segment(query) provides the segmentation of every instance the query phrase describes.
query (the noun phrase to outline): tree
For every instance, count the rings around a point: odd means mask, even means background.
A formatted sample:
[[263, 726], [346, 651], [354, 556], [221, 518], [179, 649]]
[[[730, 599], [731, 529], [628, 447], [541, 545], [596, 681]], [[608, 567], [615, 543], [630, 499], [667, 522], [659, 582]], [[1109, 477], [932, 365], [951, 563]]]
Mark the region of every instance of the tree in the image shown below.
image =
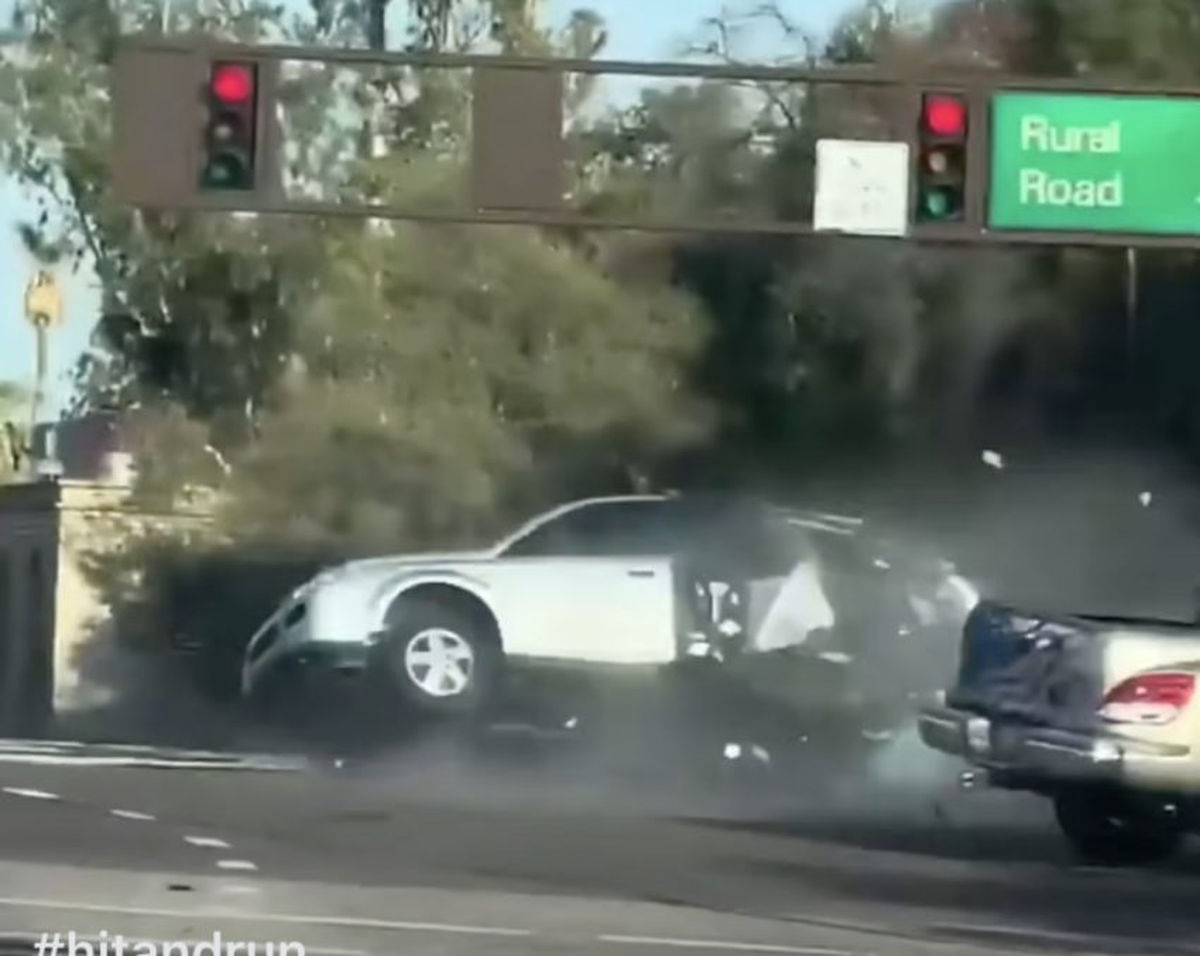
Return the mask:
[[27, 414], [31, 397], [28, 390], [18, 383], [6, 381], [0, 381], [0, 422], [19, 419]]
[[[106, 6], [39, 0], [41, 31], [29, 57], [0, 71], [0, 116], [11, 132], [8, 164], [48, 198], [43, 218], [27, 229], [30, 246], [47, 258], [92, 256], [108, 293], [97, 353], [80, 373], [83, 403], [147, 404], [184, 418], [199, 461], [210, 443], [230, 462], [239, 500], [253, 501], [283, 480], [274, 472], [305, 449], [327, 457], [349, 433], [403, 458], [478, 478], [470, 487], [439, 481], [469, 525], [506, 506], [534, 466], [561, 489], [585, 487], [590, 474], [625, 482], [623, 467], [595, 461], [605, 441], [618, 449], [613, 459], [648, 469], [694, 412], [682, 396], [698, 387], [723, 408], [713, 459], [759, 462], [768, 470], [821, 467], [837, 446], [877, 449], [936, 424], [967, 431], [996, 361], [1017, 349], [1033, 372], [1032, 391], [1075, 373], [1084, 324], [1102, 310], [1086, 293], [1112, 265], [1103, 258], [1006, 251], [902, 249], [854, 241], [655, 237], [480, 230], [469, 242], [457, 232], [366, 231], [346, 223], [137, 216], [114, 205], [105, 187], [103, 75], [117, 15]], [[587, 109], [590, 83], [580, 80], [569, 89], [576, 192], [587, 211], [804, 218], [810, 210], [814, 144], [821, 135], [879, 135], [895, 120], [891, 104], [877, 92], [785, 84], [715, 84], [647, 91], [633, 108], [595, 120]], [[331, 71], [312, 69], [287, 79], [288, 133], [300, 144], [290, 176], [349, 197], [375, 196], [431, 207], [452, 201], [466, 171], [469, 93], [465, 78], [450, 71], [379, 70], [335, 88]], [[869, 2], [820, 44], [767, 5], [758, 16], [776, 25], [794, 62], [922, 62], [949, 58], [985, 69], [1022, 64], [1080, 72], [1097, 62], [1144, 72], [1113, 44], [1128, 32], [1145, 37], [1190, 29], [1186, 3], [1146, 4], [1139, 14], [1108, 0], [1080, 8], [1048, 0], [965, 0], [945, 5], [925, 24]], [[542, 29], [530, 2], [414, 0], [406, 5], [407, 47], [596, 55], [606, 39], [602, 20], [580, 11], [559, 37]], [[585, 346], [606, 363], [661, 347], [678, 392], [602, 364], [576, 366], [585, 351], [558, 357], [605, 426], [582, 426], [564, 383], [499, 343], [554, 330], [546, 302], [569, 312], [566, 290], [592, 305], [605, 334]], [[320, 1], [309, 18], [291, 20], [252, 4], [228, 7], [219, 23], [184, 5], [175, 24], [253, 36], [293, 36], [311, 42], [389, 42], [379, 31], [388, 4]], [[376, 522], [346, 517], [354, 502], [388, 501], [381, 484], [336, 497], [336, 469], [294, 490], [308, 518], [344, 537], [349, 527], [399, 527], [412, 517]], [[496, 321], [479, 380], [488, 386], [469, 400], [441, 396], [464, 372], [443, 353], [454, 335], [486, 342], [472, 288], [482, 275], [504, 292], [487, 300]], [[504, 417], [484, 397], [488, 390], [562, 412], [563, 422], [544, 430]], [[465, 435], [452, 459], [434, 466], [415, 422], [428, 420], [450, 435], [460, 414]], [[719, 18], [703, 22], [697, 53], [736, 61], [736, 33]], [[547, 277], [541, 299], [495, 278], [502, 267]], [[405, 374], [410, 391], [395, 390], [412, 341], [435, 350]], [[1181, 42], [1164, 70], [1183, 76], [1195, 63]], [[395, 360], [395, 370], [366, 372], [380, 355]], [[405, 424], [370, 425], [380, 408]], [[599, 398], [589, 390], [610, 381], [624, 384]], [[288, 452], [272, 436], [286, 432], [296, 449]], [[435, 492], [417, 481], [414, 501]], [[345, 119], [349, 103], [366, 119]], [[430, 262], [425, 247], [450, 257]]]
[[304, 313], [303, 365], [297, 368], [237, 474], [231, 520], [239, 526], [284, 530], [302, 540], [331, 533], [338, 542], [379, 546], [470, 538], [495, 530], [497, 520], [561, 496], [565, 487], [580, 492], [629, 484], [629, 468], [650, 469], [658, 458], [703, 435], [709, 412], [690, 398], [684, 379], [687, 363], [703, 343], [703, 325], [687, 300], [660, 290], [623, 288], [591, 267], [570, 249], [518, 228], [497, 233], [401, 228], [391, 237], [368, 237], [338, 249], [320, 295]]
[[27, 453], [28, 438], [27, 429], [24, 425], [28, 412], [30, 397], [28, 390], [17, 383], [0, 381], [0, 478], [12, 476], [20, 473]]
[[[1023, 350], [1042, 368], [1073, 366], [1092, 407], [1149, 413], [1170, 426], [1177, 437], [1200, 450], [1200, 399], [1194, 387], [1191, 357], [1199, 344], [1190, 322], [1180, 320], [1200, 306], [1193, 275], [1197, 261], [1195, 253], [1139, 250], [1137, 257], [1135, 315], [1125, 309], [1130, 276], [1123, 252], [1042, 253], [1040, 278], [1045, 283], [1059, 282], [1063, 288], [1054, 322], [1042, 325], [1042, 334], [1029, 337]], [[953, 42], [986, 50], [995, 66], [1022, 73], [1102, 76], [1110, 79], [1194, 83], [1200, 75], [1200, 56], [1195, 52], [1200, 35], [1200, 9], [1186, 0], [1155, 0], [1131, 5], [1112, 0], [1070, 3], [1059, 0], [959, 0], [942, 8], [931, 29], [935, 43]]]
[[[825, 237], [811, 240], [716, 236], [639, 242], [637, 258], [609, 248], [607, 254], [643, 275], [649, 267], [701, 298], [715, 328], [698, 381], [726, 410], [722, 440], [709, 463], [734, 462], [732, 480], [744, 482], [750, 473], [785, 476], [829, 468], [841, 452], [872, 455], [926, 432], [965, 437], [976, 422], [976, 402], [991, 363], [1020, 329], [1047, 318], [1047, 300], [1057, 280], [1036, 270], [1038, 256], [1022, 252], [973, 249], [950, 251]], [[708, 83], [647, 92], [636, 106], [582, 131], [580, 181], [589, 211], [667, 216], [736, 214], [764, 219], [806, 221], [812, 208], [816, 140], [823, 136], [896, 136], [896, 105], [885, 90], [775, 82], [730, 84]], [[785, 52], [778, 60], [805, 64], [871, 62], [919, 64], [934, 57], [930, 28], [883, 3], [870, 3], [848, 16], [823, 46], [769, 4], [751, 16], [776, 28]], [[694, 54], [737, 63], [738, 23], [719, 16], [705, 21]], [[955, 58], [975, 61], [960, 50]]]
[[[106, 74], [117, 30], [157, 25], [149, 9], [41, 0], [26, 12], [38, 26], [25, 54], [0, 66], [0, 115], [11, 131], [3, 159], [20, 180], [33, 188], [40, 208], [37, 220], [22, 227], [27, 246], [41, 259], [95, 270], [104, 290], [104, 313], [99, 324], [97, 348], [81, 366], [79, 406], [119, 406], [171, 394], [191, 414], [212, 419], [224, 440], [233, 440], [253, 425], [253, 413], [287, 346], [287, 303], [304, 271], [283, 269], [284, 262], [303, 263], [304, 237], [262, 248], [268, 224], [134, 213], [115, 203], [107, 184], [108, 101]], [[220, 23], [194, 6], [176, 4], [174, 25], [248, 39], [282, 29], [277, 12], [259, 3], [227, 3]]]
[[[339, 222], [288, 222], [133, 214], [114, 203], [106, 188], [103, 155], [105, 45], [117, 15], [104, 8], [100, 22], [81, 23], [67, 0], [40, 0], [47, 33], [30, 58], [9, 68], [8, 117], [22, 137], [8, 159], [21, 176], [45, 189], [45, 213], [26, 232], [44, 255], [94, 260], [107, 292], [95, 350], [80, 370], [80, 406], [143, 407], [145, 430], [181, 467], [163, 468], [147, 457], [143, 484], [162, 495], [189, 476], [222, 483], [230, 472], [231, 511], [241, 529], [283, 527], [298, 512], [297, 535], [350, 541], [427, 537], [485, 523], [521, 497], [540, 503], [570, 487], [629, 485], [631, 467], [644, 468], [704, 431], [708, 410], [687, 398], [686, 365], [704, 339], [693, 303], [655, 283], [617, 286], [600, 261], [576, 253], [560, 236], [484, 230], [476, 236], [408, 229], [366, 230]], [[317, 68], [284, 76], [288, 132], [302, 147], [290, 157], [292, 182], [330, 184], [347, 197], [386, 196], [408, 203], [446, 202], [465, 166], [469, 92], [464, 76], [430, 78], [431, 71], [369, 71], [362, 81], [335, 87], [331, 71]], [[539, 29], [530, 3], [415, 4], [411, 44], [475, 43], [479, 11], [488, 12], [486, 41], [506, 49], [593, 55], [603, 44], [603, 24], [581, 12], [557, 38]], [[174, 26], [341, 43], [365, 24], [374, 34], [386, 5], [316, 4], [312, 21], [286, 23], [276, 12], [257, 7], [230, 7], [228, 20], [213, 24], [194, 9], [180, 8]], [[573, 109], [582, 109], [589, 85], [577, 82], [571, 89]], [[472, 350], [479, 368], [467, 368], [455, 354], [457, 344]], [[364, 128], [344, 116], [347, 103], [368, 117]], [[363, 129], [386, 149], [362, 149]], [[68, 64], [84, 72], [83, 81], [59, 75]], [[451, 435], [454, 453], [428, 446]], [[61, 105], [87, 101], [87, 116]], [[41, 99], [43, 89], [61, 98], [55, 105]]]

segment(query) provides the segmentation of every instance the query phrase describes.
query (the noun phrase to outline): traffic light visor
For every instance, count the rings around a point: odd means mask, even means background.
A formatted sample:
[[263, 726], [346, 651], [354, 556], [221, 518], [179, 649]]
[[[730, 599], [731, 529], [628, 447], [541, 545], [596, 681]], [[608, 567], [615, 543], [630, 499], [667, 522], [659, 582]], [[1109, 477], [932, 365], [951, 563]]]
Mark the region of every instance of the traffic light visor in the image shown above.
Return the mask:
[[965, 136], [967, 127], [967, 109], [965, 101], [957, 96], [942, 94], [933, 94], [925, 97], [923, 107], [923, 120], [926, 131], [938, 137], [959, 138]]
[[240, 63], [218, 63], [213, 66], [210, 82], [210, 88], [213, 95], [219, 102], [229, 105], [241, 105], [252, 99], [255, 89], [255, 69], [252, 64]]

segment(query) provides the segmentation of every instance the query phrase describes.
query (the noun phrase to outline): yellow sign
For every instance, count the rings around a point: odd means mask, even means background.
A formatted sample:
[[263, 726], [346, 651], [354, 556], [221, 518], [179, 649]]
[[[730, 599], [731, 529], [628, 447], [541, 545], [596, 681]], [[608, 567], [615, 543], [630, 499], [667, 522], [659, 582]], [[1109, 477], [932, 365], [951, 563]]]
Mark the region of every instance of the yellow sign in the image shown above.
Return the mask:
[[61, 294], [56, 280], [52, 274], [44, 270], [40, 270], [26, 287], [24, 306], [26, 319], [37, 327], [47, 327], [59, 324], [62, 317], [62, 305]]

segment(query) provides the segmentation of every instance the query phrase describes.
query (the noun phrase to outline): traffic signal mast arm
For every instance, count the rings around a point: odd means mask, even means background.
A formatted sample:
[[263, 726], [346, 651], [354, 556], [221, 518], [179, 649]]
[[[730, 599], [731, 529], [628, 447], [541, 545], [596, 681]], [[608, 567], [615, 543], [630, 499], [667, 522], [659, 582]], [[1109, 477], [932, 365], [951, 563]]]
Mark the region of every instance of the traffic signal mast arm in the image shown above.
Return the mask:
[[[759, 66], [351, 50], [279, 45], [246, 45], [148, 35], [121, 39], [114, 74], [114, 190], [128, 203], [147, 208], [209, 210], [487, 224], [518, 224], [663, 232], [813, 234], [811, 222], [743, 219], [645, 219], [635, 216], [593, 217], [565, 208], [562, 194], [550, 195], [560, 178], [547, 175], [544, 196], [535, 189], [516, 188], [523, 198], [508, 204], [502, 194], [508, 172], [529, 164], [529, 152], [548, 147], [555, 158], [539, 163], [542, 170], [557, 161], [562, 139], [561, 104], [551, 104], [565, 73], [601, 74], [870, 86], [895, 89], [897, 107], [891, 119], [890, 140], [907, 144], [911, 155], [911, 236], [919, 240], [1072, 245], [1148, 245], [1196, 248], [1200, 235], [1151, 235], [1112, 231], [1046, 231], [987, 228], [988, 198], [992, 189], [992, 105], [1002, 90], [1117, 97], [1198, 98], [1200, 91], [1179, 87], [1150, 87], [993, 75], [976, 71], [922, 75], [867, 66]], [[277, 183], [279, 161], [275, 80], [278, 63], [285, 60], [346, 64], [471, 69], [476, 90], [524, 90], [531, 95], [508, 107], [522, 115], [521, 135], [502, 136], [504, 123], [472, 124], [498, 139], [472, 144], [474, 164], [486, 157], [489, 175], [475, 178], [489, 185], [458, 210], [428, 211], [367, 203], [293, 200], [284, 197]], [[200, 87], [206, 109], [200, 130], [192, 106]], [[491, 109], [504, 108], [507, 93], [487, 97]], [[516, 187], [529, 187], [529, 173], [506, 180]]]
[[386, 51], [275, 44], [242, 44], [145, 34], [123, 37], [118, 51], [145, 50], [200, 56], [211, 62], [220, 60], [254, 62], [291, 60], [344, 65], [390, 65], [420, 68], [513, 68], [544, 72], [858, 85], [967, 92], [973, 89], [1086, 93], [1112, 95], [1197, 96], [1200, 92], [1196, 87], [1164, 85], [1114, 84], [1076, 78], [1062, 79], [982, 73], [976, 70], [917, 73], [868, 65], [840, 65], [836, 66], [720, 64], [515, 56], [507, 55]]

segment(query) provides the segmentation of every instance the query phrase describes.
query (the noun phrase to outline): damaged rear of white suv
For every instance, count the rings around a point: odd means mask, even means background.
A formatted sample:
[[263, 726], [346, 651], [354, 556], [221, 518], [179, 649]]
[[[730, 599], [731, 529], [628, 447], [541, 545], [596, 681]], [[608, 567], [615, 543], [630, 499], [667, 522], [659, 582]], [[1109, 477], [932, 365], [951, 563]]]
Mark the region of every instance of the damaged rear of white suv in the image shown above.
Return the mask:
[[920, 733], [927, 746], [966, 758], [992, 786], [1036, 792], [1053, 799], [1060, 829], [1076, 851], [1087, 860], [1111, 864], [1147, 863], [1171, 855], [1186, 833], [1200, 828], [1200, 628], [1186, 623], [1087, 616], [1053, 616], [1020, 611], [984, 600], [974, 610], [965, 624], [957, 681], [938, 706], [926, 708], [920, 716]]

